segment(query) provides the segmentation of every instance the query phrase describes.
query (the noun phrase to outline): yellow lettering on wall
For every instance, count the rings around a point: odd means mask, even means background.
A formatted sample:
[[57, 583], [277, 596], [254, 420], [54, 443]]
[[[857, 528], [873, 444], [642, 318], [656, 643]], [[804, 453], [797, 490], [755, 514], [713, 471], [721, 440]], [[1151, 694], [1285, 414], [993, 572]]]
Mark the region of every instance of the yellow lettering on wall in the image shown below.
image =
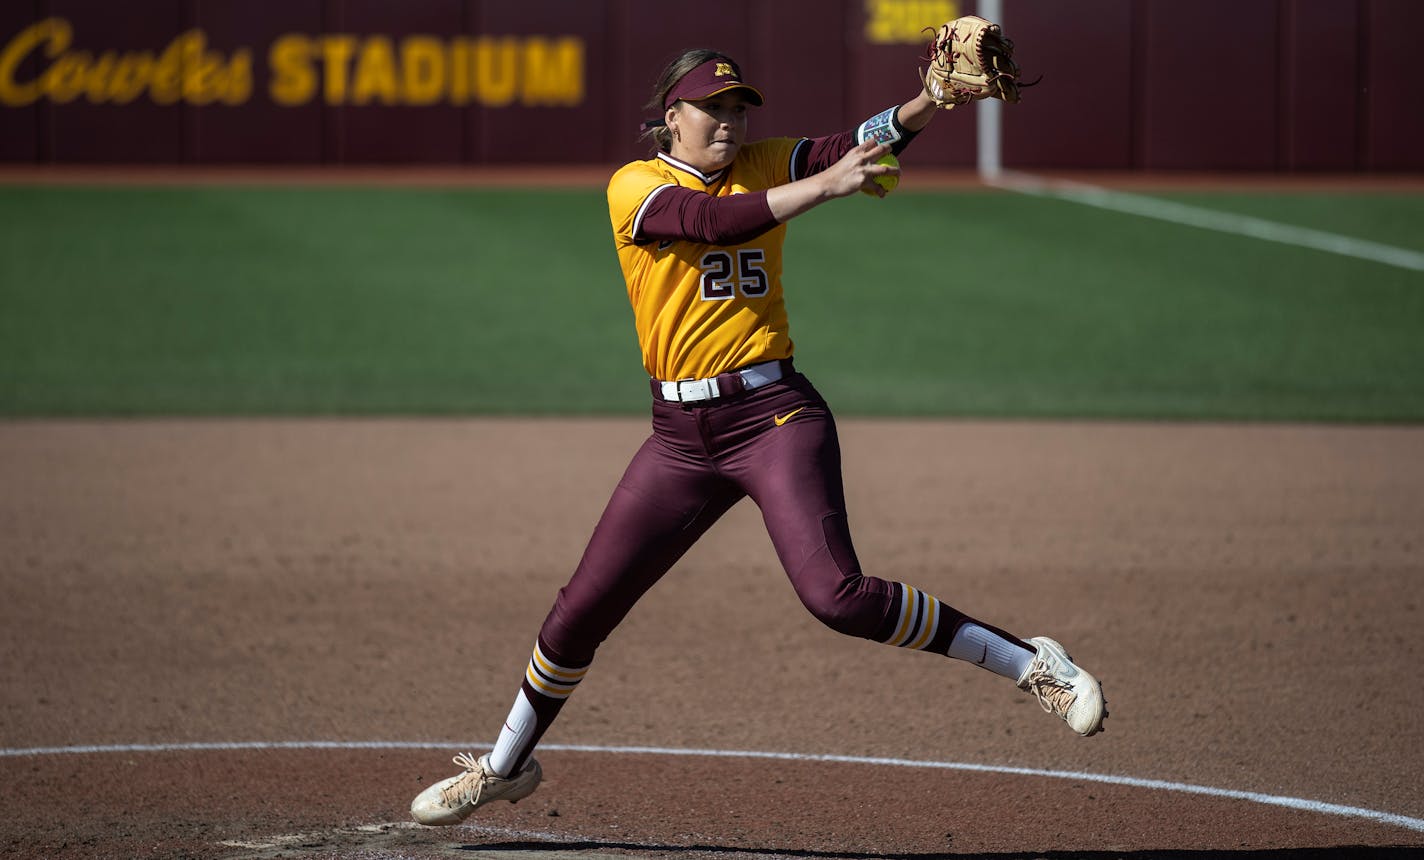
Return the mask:
[[161, 105], [173, 104], [181, 98], [182, 74], [181, 64], [183, 48], [181, 43], [190, 37], [191, 30], [169, 44], [157, 59], [150, 78], [149, 94], [151, 99]]
[[[251, 90], [251, 57], [248, 49], [240, 49], [229, 59], [208, 49], [207, 36], [195, 28], [176, 36], [159, 55], [149, 51], [106, 51], [97, 56], [86, 50], [68, 50], [73, 38], [72, 26], [64, 19], [52, 18], [38, 22], [20, 33], [0, 50], [0, 103], [11, 107], [30, 104], [44, 98], [61, 105], [83, 96], [92, 104], [127, 104], [145, 93], [157, 104], [168, 105], [181, 100], [198, 105], [220, 101], [235, 105], [249, 98]], [[51, 62], [32, 82], [17, 81], [17, 72], [25, 60], [40, 49]]]
[[441, 99], [446, 87], [445, 69], [446, 55], [443, 44], [435, 38], [426, 36], [413, 36], [402, 40], [400, 48], [404, 104], [419, 106], [434, 104]]
[[87, 52], [69, 52], [59, 57], [40, 77], [41, 87], [53, 102], [63, 104], [74, 100], [83, 92], [85, 83], [84, 71], [92, 62], [92, 56]]
[[524, 65], [525, 84], [522, 100], [523, 104], [533, 106], [563, 106], [579, 104], [583, 97], [583, 46], [581, 41], [570, 37], [553, 41], [549, 41], [535, 37], [528, 40], [525, 50]]
[[942, 24], [960, 16], [959, 3], [954, 0], [865, 0], [866, 23], [864, 32], [866, 41], [872, 44], [926, 44], [930, 35], [925, 32], [926, 28], [936, 29]]
[[519, 42], [513, 37], [494, 38], [488, 37], [478, 37], [473, 42], [473, 90], [476, 99], [480, 104], [491, 107], [502, 107], [513, 101], [519, 79]]
[[347, 86], [347, 69], [357, 44], [355, 37], [347, 35], [329, 35], [319, 40], [320, 50], [323, 60], [324, 97], [327, 104], [336, 105], [345, 103]]
[[469, 103], [471, 80], [469, 58], [469, 40], [461, 38], [456, 40], [450, 45], [448, 76], [450, 90], [449, 97], [451, 104], [458, 106], [463, 106]]
[[[576, 36], [459, 36], [409, 35], [398, 40], [386, 35], [279, 34], [266, 49], [269, 70], [268, 97], [279, 107], [300, 106], [319, 99], [326, 105], [450, 105], [563, 107], [580, 104], [585, 98], [585, 42]], [[251, 99], [254, 82], [253, 49], [243, 46], [226, 53], [212, 49], [207, 32], [190, 28], [156, 50], [75, 49], [72, 24], [55, 16], [29, 25], [0, 47], [0, 106], [17, 107], [47, 100], [60, 105], [82, 98], [92, 104], [125, 105], [145, 97], [158, 105], [242, 105]]]
[[245, 48], [235, 51], [230, 61], [224, 64], [220, 56], [207, 50], [207, 37], [201, 30], [192, 30], [180, 38], [180, 47], [182, 75], [181, 96], [187, 104], [206, 105], [219, 101], [228, 104], [239, 104], [246, 101], [251, 91], [251, 51]]
[[115, 104], [129, 104], [142, 95], [150, 76], [153, 63], [151, 57], [131, 56], [115, 63], [114, 73], [109, 77], [107, 86], [102, 94], [95, 94], [91, 89], [90, 100], [98, 102], [108, 101]]
[[[83, 76], [83, 81], [86, 98], [93, 103], [103, 103], [108, 97], [109, 90], [118, 74], [118, 62], [114, 52], [106, 52], [90, 65]], [[133, 59], [127, 58], [122, 69], [133, 78], [130, 68], [136, 64]]]
[[268, 62], [272, 75], [269, 85], [269, 91], [273, 101], [282, 106], [292, 106], [307, 103], [313, 98], [316, 90], [316, 75], [312, 63], [314, 52], [310, 39], [301, 34], [287, 34], [278, 37], [271, 45], [268, 55]]
[[385, 37], [373, 37], [365, 40], [358, 53], [352, 86], [351, 103], [355, 105], [369, 104], [374, 98], [386, 105], [393, 105], [398, 102], [395, 70], [394, 51], [390, 40]]
[[254, 81], [251, 49], [244, 49], [234, 54], [227, 70], [225, 82], [218, 86], [218, 100], [229, 107], [246, 103], [251, 97]]
[[51, 18], [35, 23], [18, 34], [0, 52], [0, 104], [8, 106], [20, 106], [32, 104], [42, 98], [43, 90], [38, 80], [23, 82], [16, 80], [19, 67], [27, 56], [41, 46], [45, 47], [45, 56], [52, 58], [57, 57], [68, 48], [72, 40], [72, 29], [66, 20]]

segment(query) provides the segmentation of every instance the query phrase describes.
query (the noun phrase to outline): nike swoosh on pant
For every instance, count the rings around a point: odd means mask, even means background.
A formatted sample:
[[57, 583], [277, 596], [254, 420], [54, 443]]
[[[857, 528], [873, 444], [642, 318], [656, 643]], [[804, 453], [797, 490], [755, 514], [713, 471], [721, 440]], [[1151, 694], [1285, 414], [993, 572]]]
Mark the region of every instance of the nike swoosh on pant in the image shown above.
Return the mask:
[[804, 409], [806, 407], [801, 407], [785, 415], [774, 415], [774, 422], [776, 426], [782, 426], [793, 417]]

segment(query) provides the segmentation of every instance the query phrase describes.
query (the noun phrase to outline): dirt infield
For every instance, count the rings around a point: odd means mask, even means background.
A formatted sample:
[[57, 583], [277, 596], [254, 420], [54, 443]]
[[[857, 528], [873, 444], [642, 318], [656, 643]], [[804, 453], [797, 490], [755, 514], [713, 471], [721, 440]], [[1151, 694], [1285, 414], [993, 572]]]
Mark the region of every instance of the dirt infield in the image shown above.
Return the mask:
[[538, 626], [647, 422], [614, 420], [239, 420], [0, 423], [1, 854], [6, 857], [594, 857], [1005, 858], [1418, 856], [1424, 849], [1424, 689], [1412, 677], [1424, 652], [1420, 584], [1424, 566], [1424, 428], [960, 422], [842, 422], [852, 522], [868, 570], [920, 585], [960, 608], [1025, 635], [1054, 634], [1104, 680], [1112, 712], [1104, 735], [1080, 740], [1005, 682], [970, 666], [839, 637], [818, 626], [795, 600], [750, 503], [738, 507], [649, 595], [611, 639], [547, 740], [545, 785], [524, 803], [492, 807], [463, 828], [426, 830], [405, 824], [408, 800], [430, 780], [453, 773], [449, 754], [489, 744], [512, 699]]

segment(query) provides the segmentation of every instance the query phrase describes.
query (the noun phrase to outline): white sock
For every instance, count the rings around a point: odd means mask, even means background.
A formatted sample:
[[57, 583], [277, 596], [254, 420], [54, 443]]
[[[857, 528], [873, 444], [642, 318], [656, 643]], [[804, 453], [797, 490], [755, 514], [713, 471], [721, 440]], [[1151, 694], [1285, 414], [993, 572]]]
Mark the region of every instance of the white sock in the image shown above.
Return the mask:
[[497, 776], [504, 778], [509, 776], [537, 725], [537, 717], [523, 690], [520, 690], [492, 751], [489, 758], [489, 764]]
[[1034, 650], [1017, 640], [1009, 640], [1000, 635], [973, 622], [964, 622], [956, 632], [948, 649], [948, 656], [972, 663], [1016, 682], [1024, 675], [1035, 654]]

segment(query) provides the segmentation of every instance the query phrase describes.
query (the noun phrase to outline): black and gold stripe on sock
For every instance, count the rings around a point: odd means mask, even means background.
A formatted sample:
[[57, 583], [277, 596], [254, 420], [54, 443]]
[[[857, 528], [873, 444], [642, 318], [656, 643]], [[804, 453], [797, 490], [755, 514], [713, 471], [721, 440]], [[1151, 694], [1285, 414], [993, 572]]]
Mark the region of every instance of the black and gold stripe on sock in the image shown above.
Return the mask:
[[526, 672], [526, 681], [535, 692], [554, 699], [565, 699], [573, 692], [588, 670], [587, 666], [580, 668], [570, 668], [559, 665], [547, 657], [537, 642]]
[[939, 600], [911, 586], [900, 583], [899, 588], [900, 596], [898, 620], [889, 639], [885, 640], [886, 644], [918, 650], [924, 650], [934, 641], [939, 630], [944, 608]]

